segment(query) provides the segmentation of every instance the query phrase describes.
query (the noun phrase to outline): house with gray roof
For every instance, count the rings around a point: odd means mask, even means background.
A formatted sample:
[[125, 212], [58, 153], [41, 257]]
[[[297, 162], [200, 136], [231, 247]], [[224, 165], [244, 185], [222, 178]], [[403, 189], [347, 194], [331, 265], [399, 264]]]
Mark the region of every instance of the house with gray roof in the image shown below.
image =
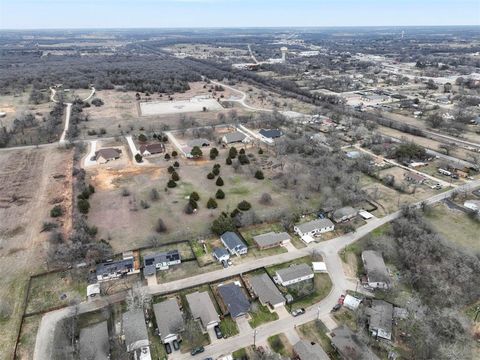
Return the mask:
[[289, 234], [285, 232], [275, 233], [277, 232], [270, 232], [263, 234], [254, 236], [253, 239], [259, 249], [266, 249], [275, 247], [286, 244], [286, 243], [291, 241], [291, 238]]
[[226, 248], [222, 247], [215, 247], [217, 248], [213, 248], [212, 253], [214, 258], [218, 260], [217, 261], [221, 262], [228, 261], [230, 258], [230, 254], [228, 250]]
[[179, 307], [178, 303], [176, 299], [172, 298], [159, 303], [153, 304], [153, 308], [160, 338], [164, 344], [172, 342], [174, 340], [178, 340], [180, 334], [184, 329], [184, 325], [182, 313]]
[[335, 210], [332, 215], [332, 219], [335, 223], [339, 223], [350, 220], [357, 216], [358, 212], [357, 210], [352, 207], [347, 206], [349, 207], [345, 207]]
[[189, 307], [194, 318], [200, 320], [202, 327], [206, 332], [209, 328], [210, 329], [219, 324], [220, 320], [217, 312], [209, 294], [207, 291], [201, 292], [196, 291], [196, 292], [186, 295], [186, 299], [188, 303]]
[[276, 271], [276, 275], [280, 284], [283, 286], [288, 286], [293, 284], [311, 279], [314, 277], [314, 273], [312, 269], [308, 264], [303, 263], [299, 264], [292, 265], [286, 268], [282, 269]]
[[97, 163], [102, 164], [106, 163], [113, 160], [120, 158], [122, 151], [118, 149], [114, 148], [104, 148], [95, 152], [94, 156]]
[[243, 242], [237, 233], [229, 231], [230, 232], [226, 232], [220, 236], [221, 241], [230, 253], [232, 255], [236, 255], [238, 256], [243, 255], [247, 253], [248, 249], [247, 245]]
[[247, 136], [243, 133], [239, 131], [235, 131], [230, 133], [225, 134], [222, 138], [222, 142], [226, 144], [239, 143], [245, 143], [249, 142], [249, 137]]
[[335, 226], [330, 219], [324, 218], [322, 219], [318, 219], [308, 222], [301, 224], [295, 225], [294, 230], [300, 237], [309, 236], [313, 236], [335, 230]]
[[144, 267], [143, 272], [145, 276], [149, 276], [155, 274], [157, 270], [167, 270], [170, 266], [180, 264], [181, 262], [181, 258], [178, 250], [173, 250], [165, 252], [156, 254], [154, 254], [144, 256]]
[[319, 344], [315, 343], [305, 340], [299, 340], [293, 347], [293, 351], [296, 359], [301, 360], [329, 360], [330, 358]]
[[229, 284], [218, 285], [218, 292], [222, 301], [231, 317], [234, 318], [240, 317], [246, 315], [250, 308], [250, 303], [245, 294], [242, 290], [240, 285], [233, 283], [227, 283]]
[[110, 348], [107, 321], [104, 321], [81, 329], [79, 339], [79, 356], [80, 360], [106, 360], [110, 359]]
[[206, 139], [202, 138], [197, 138], [199, 139], [194, 139], [187, 142], [187, 145], [192, 148], [196, 146], [200, 148], [202, 147], [206, 147], [210, 146], [210, 141]]
[[393, 314], [394, 312], [393, 305], [389, 303], [382, 300], [378, 300], [374, 299], [370, 308], [367, 309], [367, 313], [369, 320], [369, 331], [374, 338], [379, 338], [387, 340], [392, 340], [392, 332]]
[[132, 356], [139, 358], [140, 353], [144, 354], [148, 354], [148, 359], [150, 359], [150, 354], [148, 334], [143, 311], [141, 308], [137, 310], [131, 310], [122, 314], [122, 325], [126, 348], [128, 353], [135, 354]]
[[98, 281], [101, 281], [113, 279], [121, 277], [131, 273], [136, 273], [140, 270], [135, 270], [134, 265], [134, 258], [129, 258], [116, 261], [110, 261], [96, 265], [96, 276]]
[[390, 276], [387, 268], [385, 264], [381, 252], [371, 250], [363, 251], [361, 256], [366, 274], [368, 287], [375, 289], [388, 289], [391, 285]]
[[269, 139], [273, 139], [281, 137], [283, 134], [283, 132], [281, 130], [277, 129], [261, 129], [259, 132], [260, 135], [264, 137]]
[[252, 290], [259, 299], [260, 303], [265, 306], [269, 306], [273, 309], [285, 305], [285, 299], [274, 283], [271, 279], [268, 274], [264, 273], [264, 274], [253, 276], [249, 280], [249, 282]]
[[331, 343], [343, 360], [356, 360], [361, 359], [376, 360], [380, 360], [365, 343], [361, 340], [359, 336], [347, 327], [342, 325], [331, 332], [332, 337]]

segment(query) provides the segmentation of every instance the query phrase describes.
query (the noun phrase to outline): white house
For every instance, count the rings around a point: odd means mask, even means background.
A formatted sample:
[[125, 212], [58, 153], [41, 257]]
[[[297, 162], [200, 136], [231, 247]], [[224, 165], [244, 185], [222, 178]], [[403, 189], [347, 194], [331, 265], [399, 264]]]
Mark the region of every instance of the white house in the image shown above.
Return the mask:
[[238, 256], [246, 254], [248, 250], [247, 246], [235, 232], [227, 231], [229, 232], [226, 232], [220, 236], [221, 241], [230, 253], [232, 255], [236, 255]]
[[214, 248], [212, 253], [214, 258], [218, 260], [216, 261], [222, 262], [227, 261], [230, 259], [230, 255], [227, 249], [221, 247], [219, 248]]
[[334, 230], [335, 226], [331, 220], [326, 218], [324, 219], [318, 219], [305, 223], [294, 226], [294, 231], [301, 237], [307, 235], [312, 237], [318, 234], [329, 232]]
[[464, 202], [464, 207], [465, 207], [471, 210], [475, 211], [479, 211], [480, 209], [480, 200], [469, 200]]
[[295, 265], [276, 271], [276, 275], [279, 283], [283, 286], [288, 286], [293, 284], [311, 279], [314, 277], [314, 273], [310, 266], [304, 263]]

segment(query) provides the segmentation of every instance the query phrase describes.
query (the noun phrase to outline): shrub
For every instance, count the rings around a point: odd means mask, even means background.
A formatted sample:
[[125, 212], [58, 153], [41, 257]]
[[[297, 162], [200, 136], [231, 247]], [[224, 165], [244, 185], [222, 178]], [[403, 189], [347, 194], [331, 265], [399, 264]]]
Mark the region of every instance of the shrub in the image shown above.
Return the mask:
[[60, 205], [56, 205], [51, 209], [50, 214], [50, 216], [56, 218], [54, 217], [59, 217], [63, 215], [63, 209]]
[[271, 195], [267, 193], [263, 193], [261, 196], [260, 200], [259, 202], [264, 205], [270, 205], [272, 203], [272, 199]]
[[178, 156], [178, 152], [174, 150], [173, 152], [172, 150], [172, 157], [177, 157]]
[[169, 166], [168, 169], [168, 173], [173, 174], [171, 173], [175, 172], [175, 168], [173, 166]]
[[168, 159], [169, 161], [171, 157], [169, 153], [166, 153], [164, 157], [164, 159], [168, 161]]
[[158, 233], [163, 233], [167, 231], [167, 228], [164, 222], [161, 218], [159, 218], [155, 227], [155, 231]]
[[262, 171], [261, 170], [257, 170], [255, 173], [255, 175], [254, 175], [256, 179], [262, 180], [264, 179], [264, 175]]
[[243, 211], [247, 211], [251, 208], [251, 204], [248, 202], [244, 200], [240, 202], [237, 206], [238, 209]]
[[90, 193], [91, 194], [95, 193], [95, 189], [93, 185], [89, 184], [88, 186], [88, 190]]
[[241, 213], [239, 209], [237, 208], [236, 208], [231, 212], [230, 216], [231, 218], [235, 218], [237, 215]]
[[216, 201], [214, 200], [216, 199], [210, 198], [207, 203], [207, 208], [210, 209], [214, 209], [218, 207], [216, 206], [218, 206]]
[[203, 153], [199, 147], [198, 146], [194, 146], [191, 151], [190, 153], [193, 158], [198, 158], [202, 156], [203, 154]]
[[215, 176], [219, 175], [220, 171], [219, 168], [214, 167], [212, 170], [212, 172]]
[[216, 185], [219, 186], [223, 186], [224, 184], [224, 182], [222, 178], [220, 177], [218, 177], [216, 181]]
[[136, 159], [137, 163], [141, 163], [143, 160], [143, 158], [141, 154], [137, 153], [135, 156], [135, 161]]
[[260, 155], [264, 153], [262, 149], [261, 148], [258, 150], [258, 154], [260, 154]]
[[190, 201], [185, 205], [184, 212], [187, 214], [193, 214], [195, 209], [192, 205]]
[[172, 179], [168, 181], [167, 186], [169, 188], [175, 188], [177, 186], [176, 182]]
[[89, 189], [85, 189], [76, 197], [79, 199], [89, 199], [91, 193], [90, 193]]
[[150, 208], [150, 204], [146, 201], [145, 200], [141, 200], [140, 202], [140, 206], [144, 209], [146, 209]]
[[141, 142], [146, 142], [148, 140], [146, 136], [144, 134], [140, 134], [138, 137], [138, 141]]
[[57, 223], [49, 222], [44, 222], [42, 226], [42, 228], [41, 232], [47, 232], [52, 230], [58, 227], [58, 225]]
[[207, 179], [210, 179], [211, 180], [215, 178], [215, 175], [212, 173], [208, 173], [207, 175]]
[[154, 188], [152, 188], [150, 192], [150, 199], [151, 201], [155, 201], [159, 200], [159, 196], [160, 198], [158, 191]]
[[211, 228], [212, 232], [218, 235], [220, 235], [228, 231], [235, 231], [236, 227], [232, 218], [228, 216], [224, 213], [222, 213], [217, 219], [213, 221]]
[[196, 192], [192, 192], [190, 195], [189, 199], [196, 201], [199, 201], [200, 198], [198, 193]]
[[211, 160], [214, 160], [219, 154], [218, 150], [216, 148], [212, 148], [209, 155]]
[[104, 105], [103, 99], [102, 101], [100, 98], [95, 98], [91, 100], [92, 105], [97, 106], [95, 107], [99, 107], [103, 105]]
[[128, 189], [126, 188], [125, 187], [122, 191], [122, 196], [126, 197], [130, 195], [130, 193]]
[[224, 199], [225, 197], [225, 193], [220, 189], [218, 189], [215, 195], [216, 199]]
[[238, 157], [238, 159], [241, 165], [245, 165], [250, 163], [250, 161], [246, 155], [244, 154], [240, 154]]
[[236, 157], [238, 153], [236, 148], [235, 147], [231, 147], [229, 150], [229, 158], [234, 159]]
[[232, 159], [229, 157], [227, 157], [226, 160], [226, 164], [228, 165], [232, 165]]
[[90, 205], [88, 201], [89, 200], [84, 199], [80, 199], [77, 204], [78, 210], [83, 214], [87, 214], [89, 211]]
[[215, 164], [214, 164], [213, 168], [216, 169], [214, 168], [220, 169], [221, 167], [221, 165], [217, 163]]
[[178, 168], [180, 165], [178, 161], [175, 161], [173, 165], [175, 168]]
[[245, 153], [245, 149], [241, 148], [243, 149], [240, 149], [239, 153], [240, 155], [244, 155]]
[[171, 175], [172, 180], [175, 181], [179, 181], [180, 179], [180, 178], [177, 172], [175, 170]]
[[194, 199], [189, 199], [189, 203], [192, 207], [194, 209], [198, 209], [198, 205], [197, 201], [193, 200]]

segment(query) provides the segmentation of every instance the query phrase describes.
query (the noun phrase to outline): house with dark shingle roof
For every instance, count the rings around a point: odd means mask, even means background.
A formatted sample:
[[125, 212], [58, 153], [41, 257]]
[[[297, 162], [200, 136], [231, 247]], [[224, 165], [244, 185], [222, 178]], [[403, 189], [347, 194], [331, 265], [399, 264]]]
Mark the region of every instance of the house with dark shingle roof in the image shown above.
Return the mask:
[[285, 299], [281, 292], [278, 289], [271, 279], [268, 274], [264, 273], [264, 274], [253, 276], [249, 279], [249, 282], [253, 292], [259, 299], [260, 303], [265, 306], [269, 306], [273, 309], [277, 307], [285, 305]]
[[129, 258], [116, 261], [111, 261], [99, 264], [96, 267], [96, 276], [98, 281], [103, 281], [121, 277], [131, 273], [136, 273], [139, 271], [134, 268], [134, 258]]
[[104, 148], [95, 152], [95, 161], [100, 164], [103, 164], [116, 159], [120, 158], [122, 151], [118, 149], [114, 148]]
[[218, 288], [218, 292], [228, 312], [232, 318], [235, 318], [246, 315], [250, 308], [250, 303], [242, 290], [240, 286], [235, 283], [227, 283], [229, 284], [219, 285]]
[[281, 137], [283, 134], [283, 132], [281, 130], [277, 129], [261, 129], [259, 132], [260, 135], [264, 137], [269, 139], [273, 139]]
[[105, 321], [80, 329], [79, 344], [80, 360], [106, 360], [110, 359], [110, 348], [107, 321]]
[[248, 249], [247, 245], [240, 238], [237, 233], [229, 231], [230, 232], [226, 232], [220, 236], [221, 241], [230, 253], [230, 254], [239, 256], [247, 253]]
[[333, 222], [338, 223], [343, 222], [351, 219], [357, 216], [358, 212], [357, 210], [352, 207], [348, 206], [339, 209], [333, 212], [332, 216]]
[[170, 251], [156, 254], [148, 255], [144, 255], [144, 268], [143, 272], [145, 276], [149, 276], [155, 274], [157, 270], [167, 270], [170, 266], [180, 264], [181, 262], [181, 258], [178, 250], [172, 250]]
[[155, 143], [153, 144], [143, 144], [139, 147], [139, 151], [142, 156], [145, 157], [165, 152], [165, 148], [164, 144], [160, 143]]
[[218, 260], [219, 262], [228, 261], [230, 258], [230, 254], [226, 248], [222, 247], [215, 247], [217, 248], [213, 248], [213, 252], [212, 253], [214, 258]]
[[331, 344], [337, 351], [343, 360], [356, 360], [361, 359], [376, 360], [380, 360], [365, 343], [361, 340], [359, 336], [347, 327], [342, 325], [331, 332], [332, 337]]

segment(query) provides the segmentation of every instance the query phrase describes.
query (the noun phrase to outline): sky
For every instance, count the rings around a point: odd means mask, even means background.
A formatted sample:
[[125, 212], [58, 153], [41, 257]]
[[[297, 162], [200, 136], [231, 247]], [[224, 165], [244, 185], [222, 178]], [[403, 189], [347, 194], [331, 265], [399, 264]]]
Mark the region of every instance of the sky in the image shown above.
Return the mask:
[[7, 29], [90, 28], [157, 28], [228, 27], [339, 26], [410, 26], [433, 25], [480, 25], [480, 0], [0, 0], [0, 28]]

